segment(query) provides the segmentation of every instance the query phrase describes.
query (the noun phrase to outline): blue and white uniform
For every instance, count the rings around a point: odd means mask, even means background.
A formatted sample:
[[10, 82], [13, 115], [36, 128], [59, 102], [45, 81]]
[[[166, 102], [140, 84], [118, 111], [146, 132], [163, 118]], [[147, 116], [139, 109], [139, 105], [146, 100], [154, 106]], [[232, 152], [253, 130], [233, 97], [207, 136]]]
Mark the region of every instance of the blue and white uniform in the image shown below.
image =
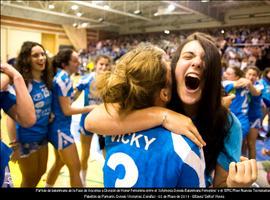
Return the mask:
[[71, 116], [65, 116], [61, 108], [60, 102], [59, 101], [59, 97], [69, 97], [72, 101], [73, 99], [73, 84], [71, 79], [68, 73], [64, 70], [60, 69], [55, 76], [53, 82], [53, 91], [52, 112], [54, 113], [55, 117], [53, 122], [52, 122], [49, 134], [49, 140], [53, 145], [56, 149], [61, 150], [65, 148], [74, 143], [74, 140], [70, 130], [71, 126]]
[[[251, 96], [251, 100], [249, 106], [248, 116], [250, 123], [250, 127], [253, 128], [259, 129], [261, 126], [261, 120], [263, 115], [262, 110], [262, 95], [258, 95], [260, 96]], [[264, 88], [263, 84], [259, 83], [261, 82], [256, 81], [254, 85], [254, 86], [257, 90], [262, 91]]]
[[29, 128], [25, 128], [21, 126], [17, 123], [16, 126], [17, 138], [20, 143], [21, 157], [26, 157], [37, 150], [41, 148], [42, 146], [47, 144], [48, 137], [49, 121], [49, 117], [51, 112], [52, 96], [51, 92], [43, 81], [37, 81], [33, 80], [32, 82], [28, 84], [28, 90], [34, 104], [37, 121], [33, 126]]
[[225, 90], [227, 94], [235, 94], [235, 98], [233, 99], [231, 104], [230, 107], [231, 112], [233, 112], [239, 120], [241, 124], [242, 130], [243, 138], [245, 138], [249, 132], [250, 126], [249, 120], [248, 117], [249, 104], [250, 100], [249, 92], [250, 91], [245, 88], [234, 88], [234, 81], [223, 81], [222, 83]]
[[0, 91], [0, 109], [3, 109], [5, 113], [8, 113], [9, 109], [14, 105], [16, 104], [16, 96], [8, 90], [6, 91]]
[[262, 83], [264, 87], [262, 91], [262, 97], [264, 102], [269, 109], [270, 105], [270, 80], [268, 80], [268, 79], [264, 77], [264, 79], [263, 77], [260, 81], [260, 83]]
[[[78, 91], [84, 91], [84, 106], [93, 105], [97, 105], [101, 103], [102, 103], [101, 99], [94, 96], [92, 92], [94, 89], [92, 84], [96, 77], [96, 73], [94, 72], [91, 73], [86, 75], [81, 78], [76, 87]], [[80, 124], [80, 132], [85, 135], [92, 136], [93, 134], [85, 129], [84, 124], [85, 119], [88, 114], [89, 113], [84, 113], [81, 115]]]
[[[12, 186], [11, 178], [10, 176], [8, 164], [12, 150], [1, 141], [1, 138], [0, 140], [0, 187], [7, 187]], [[16, 104], [16, 96], [12, 94], [8, 91], [0, 91], [0, 109], [3, 109], [5, 113], [8, 113], [12, 106]], [[1, 115], [0, 117], [1, 119]]]
[[190, 140], [184, 136], [174, 134], [162, 127], [156, 127], [151, 129], [127, 135], [115, 136], [110, 136], [105, 138], [106, 158], [103, 169], [104, 177], [104, 187], [142, 187], [146, 188], [153, 187], [205, 187], [205, 180], [204, 176], [205, 168], [205, 162], [202, 149], [200, 149]]

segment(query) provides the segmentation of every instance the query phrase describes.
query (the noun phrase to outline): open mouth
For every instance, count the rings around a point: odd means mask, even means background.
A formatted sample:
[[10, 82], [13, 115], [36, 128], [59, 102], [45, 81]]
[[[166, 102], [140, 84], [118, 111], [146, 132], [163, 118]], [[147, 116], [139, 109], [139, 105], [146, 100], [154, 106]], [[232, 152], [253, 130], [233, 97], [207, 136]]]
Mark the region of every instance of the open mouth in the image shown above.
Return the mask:
[[197, 75], [193, 74], [188, 74], [185, 78], [185, 83], [186, 87], [190, 90], [195, 90], [199, 87], [200, 83], [200, 79]]

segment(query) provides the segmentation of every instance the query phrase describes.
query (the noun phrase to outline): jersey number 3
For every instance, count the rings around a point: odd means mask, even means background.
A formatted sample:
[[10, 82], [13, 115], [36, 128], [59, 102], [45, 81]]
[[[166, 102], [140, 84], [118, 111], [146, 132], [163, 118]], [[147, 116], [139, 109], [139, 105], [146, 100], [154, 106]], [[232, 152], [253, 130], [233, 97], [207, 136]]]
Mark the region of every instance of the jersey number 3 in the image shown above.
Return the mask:
[[118, 165], [123, 165], [125, 170], [125, 175], [123, 179], [116, 178], [115, 187], [133, 187], [136, 183], [138, 179], [138, 169], [133, 159], [128, 155], [124, 153], [116, 153], [111, 155], [107, 162], [108, 167], [109, 167], [113, 170], [115, 170]]

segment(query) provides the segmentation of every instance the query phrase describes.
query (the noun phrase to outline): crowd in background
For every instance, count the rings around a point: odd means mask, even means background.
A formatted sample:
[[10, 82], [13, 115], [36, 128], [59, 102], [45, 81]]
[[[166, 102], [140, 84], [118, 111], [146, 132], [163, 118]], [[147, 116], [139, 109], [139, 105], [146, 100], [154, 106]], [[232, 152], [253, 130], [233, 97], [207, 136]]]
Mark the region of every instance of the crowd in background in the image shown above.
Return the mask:
[[[256, 65], [261, 71], [270, 66], [270, 27], [229, 27], [225, 28], [207, 29], [202, 31], [211, 35], [216, 38], [217, 45], [222, 55], [222, 64], [225, 68], [229, 66], [238, 66], [242, 69], [249, 65]], [[111, 56], [114, 61], [118, 59], [128, 51], [134, 48], [141, 42], [149, 42], [160, 47], [165, 50], [170, 59], [176, 50], [177, 44], [181, 43], [187, 36], [195, 30], [188, 31], [172, 32], [171, 34], [159, 33], [153, 33], [130, 35], [121, 35], [116, 38], [107, 39], [98, 41], [98, 42], [89, 44], [88, 49], [81, 51], [80, 55], [82, 62], [81, 70], [83, 71], [87, 69], [87, 64], [93, 62], [96, 56], [101, 54]]]

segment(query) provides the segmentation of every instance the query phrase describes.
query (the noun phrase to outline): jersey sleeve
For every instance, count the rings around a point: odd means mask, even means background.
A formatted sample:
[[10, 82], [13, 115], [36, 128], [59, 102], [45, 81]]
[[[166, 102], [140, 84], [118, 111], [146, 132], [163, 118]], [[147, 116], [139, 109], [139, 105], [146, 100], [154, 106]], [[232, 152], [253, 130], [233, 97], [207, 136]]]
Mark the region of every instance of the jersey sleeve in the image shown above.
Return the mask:
[[87, 87], [88, 83], [89, 80], [85, 77], [82, 77], [77, 84], [76, 87], [77, 90], [82, 91]]
[[179, 166], [178, 171], [179, 169], [179, 179], [177, 185], [177, 187], [205, 187], [205, 180], [204, 176], [205, 168], [205, 162], [203, 153], [202, 149], [200, 149], [190, 140], [184, 136], [178, 135], [173, 134], [172, 137], [173, 141], [174, 151], [178, 160]]
[[234, 84], [233, 81], [223, 81], [222, 84], [226, 93], [227, 93], [231, 92], [234, 88]]
[[184, 162], [181, 168], [181, 172], [180, 177], [178, 182], [177, 187], [192, 188], [196, 188], [200, 187], [199, 179], [197, 174], [195, 170], [189, 165], [185, 163]]
[[16, 96], [8, 91], [5, 91], [0, 93], [1, 97], [1, 107], [4, 111], [6, 113], [9, 111], [12, 106], [16, 104]]
[[238, 162], [240, 161], [241, 151], [242, 137], [242, 132], [241, 125], [239, 121], [233, 113], [230, 113], [229, 116], [229, 120], [231, 124], [231, 128], [230, 128], [228, 133], [225, 139], [224, 144], [224, 149], [219, 153], [217, 162], [224, 170], [228, 171], [229, 169], [229, 164], [232, 162]]
[[56, 85], [56, 90], [57, 96], [70, 97], [72, 96], [73, 90], [72, 81], [67, 77], [62, 77], [58, 79], [57, 78]]

